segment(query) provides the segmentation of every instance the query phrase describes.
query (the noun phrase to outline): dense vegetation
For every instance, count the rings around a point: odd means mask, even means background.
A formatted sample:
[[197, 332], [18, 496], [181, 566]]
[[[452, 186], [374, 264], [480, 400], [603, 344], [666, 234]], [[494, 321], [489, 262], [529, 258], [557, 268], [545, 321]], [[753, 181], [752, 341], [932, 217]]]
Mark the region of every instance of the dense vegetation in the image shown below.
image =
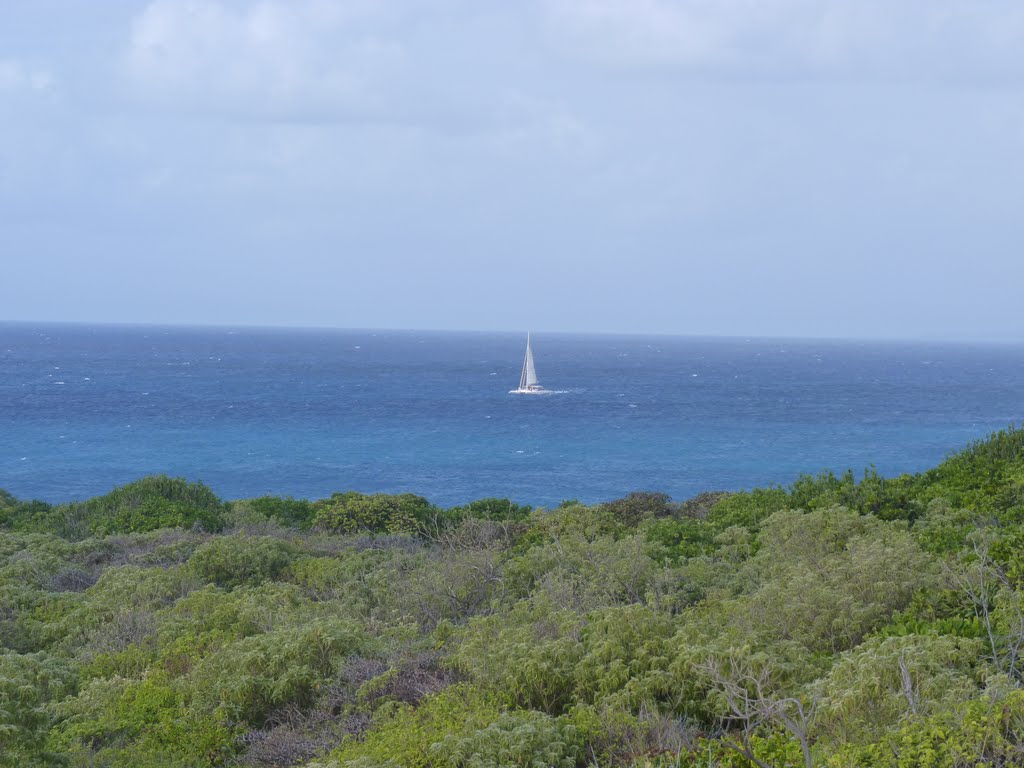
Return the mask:
[[660, 494], [640, 493], [597, 507], [568, 503], [546, 512], [491, 498], [453, 509], [438, 509], [421, 497], [340, 493], [319, 501], [263, 498], [223, 503], [203, 485], [164, 477], [147, 478], [86, 502], [52, 506], [0, 494], [0, 766], [304, 766], [326, 768], [556, 766], [878, 766], [883, 767], [1024, 766], [1024, 431], [1011, 429], [978, 443], [923, 474], [886, 479], [873, 472], [800, 478], [792, 487], [707, 495], [679, 504]]

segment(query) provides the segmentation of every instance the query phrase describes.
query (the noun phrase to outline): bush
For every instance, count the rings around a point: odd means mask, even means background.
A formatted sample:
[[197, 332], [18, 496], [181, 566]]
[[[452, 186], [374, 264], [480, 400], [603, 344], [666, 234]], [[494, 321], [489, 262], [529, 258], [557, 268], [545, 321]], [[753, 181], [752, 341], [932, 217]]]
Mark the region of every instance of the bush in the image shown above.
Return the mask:
[[40, 501], [21, 501], [17, 499], [7, 491], [0, 489], [0, 528], [5, 528], [17, 531], [33, 531], [44, 532], [52, 529], [54, 523], [53, 514], [53, 507], [48, 503]]
[[602, 504], [602, 508], [627, 527], [636, 527], [644, 518], [655, 518], [672, 516], [677, 510], [677, 506], [672, 504], [671, 499], [667, 494], [650, 492], [632, 492], [625, 497]]
[[896, 612], [905, 609], [918, 589], [937, 586], [937, 570], [909, 533], [892, 525], [841, 508], [808, 513], [780, 512], [765, 521], [761, 534], [761, 548], [740, 573], [752, 581], [750, 594], [732, 603], [734, 610], [722, 610], [720, 616], [732, 616], [735, 628], [754, 637], [791, 639], [813, 651], [835, 653], [855, 647], [872, 631], [888, 622]]
[[453, 507], [444, 511], [444, 517], [453, 521], [457, 521], [468, 518], [481, 519], [497, 521], [517, 521], [525, 519], [533, 509], [529, 506], [514, 504], [509, 498], [485, 498], [473, 501], [466, 505]]
[[212, 539], [199, 547], [188, 561], [190, 569], [203, 581], [227, 588], [247, 584], [254, 585], [277, 578], [294, 559], [294, 548], [276, 538], [261, 536], [233, 535]]
[[718, 533], [737, 525], [752, 531], [759, 529], [763, 521], [773, 514], [791, 506], [786, 490], [779, 488], [757, 489], [749, 492], [737, 493], [726, 496], [713, 505], [706, 519]]
[[1018, 766], [1024, 764], [1024, 691], [997, 686], [970, 702], [959, 711], [943, 711], [928, 717], [914, 717], [905, 719], [896, 731], [871, 746], [843, 745], [827, 763], [829, 768], [844, 768], [850, 766], [869, 768], [985, 768], [992, 766]]
[[354, 492], [334, 493], [330, 498], [313, 503], [313, 525], [316, 530], [324, 532], [346, 534], [361, 532], [380, 533], [415, 533], [418, 529], [418, 521], [427, 517], [432, 509], [426, 499], [410, 494], [393, 495], [383, 494], [366, 495]]
[[318, 692], [338, 671], [346, 657], [363, 649], [367, 640], [357, 624], [338, 619], [318, 619], [301, 625], [247, 637], [226, 646], [202, 660], [191, 678], [198, 700], [208, 711], [216, 711], [230, 722], [242, 721], [260, 727], [272, 711], [290, 705], [300, 708], [309, 707]]
[[113, 768], [133, 768], [144, 765], [177, 768], [221, 765], [233, 752], [237, 730], [191, 705], [188, 692], [157, 670], [142, 680], [111, 679], [91, 681], [76, 698], [64, 700], [56, 709], [61, 721], [52, 736], [52, 746], [76, 757], [74, 765], [101, 765]]
[[89, 535], [103, 536], [118, 533], [146, 532], [162, 528], [190, 528], [198, 526], [207, 531], [219, 531], [223, 526], [223, 505], [213, 492], [201, 483], [189, 483], [185, 479], [162, 476], [146, 477], [115, 489], [108, 494], [83, 502], [60, 506], [54, 510], [56, 532], [69, 538], [84, 538]]
[[908, 716], [926, 717], [941, 711], [955, 711], [962, 703], [978, 695], [975, 666], [981, 654], [982, 641], [935, 635], [912, 635], [902, 637], [872, 638], [855, 649], [843, 655], [827, 676], [815, 684], [820, 698], [817, 729], [834, 744], [871, 742], [881, 737]]
[[46, 766], [60, 764], [60, 758], [45, 748], [53, 717], [47, 705], [62, 698], [73, 691], [74, 676], [68, 663], [43, 653], [23, 655], [3, 649], [0, 653], [0, 765], [4, 768], [28, 768], [32, 766]]
[[231, 518], [248, 521], [254, 519], [273, 520], [283, 526], [307, 529], [311, 526], [314, 513], [314, 507], [312, 503], [303, 499], [284, 498], [273, 496], [266, 496], [257, 498], [234, 501], [229, 503]]
[[464, 684], [457, 684], [424, 699], [418, 707], [399, 705], [384, 708], [375, 718], [375, 726], [361, 742], [350, 737], [331, 755], [342, 768], [396, 764], [406, 768], [426, 768], [435, 764], [431, 757], [431, 747], [452, 735], [467, 735], [486, 727], [498, 719], [501, 713], [495, 697], [477, 688]]
[[581, 747], [575, 728], [540, 712], [518, 711], [503, 714], [484, 728], [460, 735], [451, 734], [431, 747], [431, 755], [452, 768], [510, 768], [514, 766], [525, 768], [575, 768]]

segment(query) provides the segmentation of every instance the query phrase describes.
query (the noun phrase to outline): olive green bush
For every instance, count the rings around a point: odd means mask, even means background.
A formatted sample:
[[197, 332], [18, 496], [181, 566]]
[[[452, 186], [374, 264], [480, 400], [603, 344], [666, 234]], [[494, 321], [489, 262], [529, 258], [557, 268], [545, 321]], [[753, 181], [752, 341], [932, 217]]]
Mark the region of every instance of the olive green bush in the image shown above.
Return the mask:
[[207, 766], [342, 768], [626, 767], [976, 768], [1024, 764], [1024, 432], [1012, 428], [979, 442], [925, 473], [885, 479], [872, 470], [800, 477], [789, 487], [704, 495], [680, 504], [658, 493], [636, 493], [594, 507], [569, 501], [552, 510], [529, 509], [505, 499], [484, 499], [444, 510], [415, 495], [341, 493], [319, 500], [265, 498], [221, 502], [205, 485], [164, 477], [144, 478], [95, 499], [56, 506], [0, 494], [0, 766], [201, 768]]

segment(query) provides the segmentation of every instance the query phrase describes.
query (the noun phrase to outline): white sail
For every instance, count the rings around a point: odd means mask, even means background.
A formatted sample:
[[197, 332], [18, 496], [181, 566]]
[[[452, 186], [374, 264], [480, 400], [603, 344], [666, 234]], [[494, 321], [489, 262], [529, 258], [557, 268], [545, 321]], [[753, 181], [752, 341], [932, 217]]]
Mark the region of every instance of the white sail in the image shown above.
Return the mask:
[[530, 335], [528, 334], [526, 351], [518, 389], [510, 391], [514, 394], [546, 394], [550, 392], [540, 385], [536, 372], [530, 340]]
[[527, 389], [538, 385], [538, 378], [537, 378], [529, 335], [528, 339], [524, 363], [521, 376], [520, 389]]

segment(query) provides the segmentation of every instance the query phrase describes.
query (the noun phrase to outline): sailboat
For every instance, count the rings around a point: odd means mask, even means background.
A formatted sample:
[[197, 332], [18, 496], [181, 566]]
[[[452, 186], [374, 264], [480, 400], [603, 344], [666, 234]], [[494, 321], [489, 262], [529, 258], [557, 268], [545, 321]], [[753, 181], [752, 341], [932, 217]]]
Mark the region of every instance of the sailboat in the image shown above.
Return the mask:
[[550, 394], [551, 392], [539, 384], [535, 368], [530, 340], [530, 334], [528, 333], [526, 352], [519, 385], [517, 389], [510, 390], [510, 394]]

